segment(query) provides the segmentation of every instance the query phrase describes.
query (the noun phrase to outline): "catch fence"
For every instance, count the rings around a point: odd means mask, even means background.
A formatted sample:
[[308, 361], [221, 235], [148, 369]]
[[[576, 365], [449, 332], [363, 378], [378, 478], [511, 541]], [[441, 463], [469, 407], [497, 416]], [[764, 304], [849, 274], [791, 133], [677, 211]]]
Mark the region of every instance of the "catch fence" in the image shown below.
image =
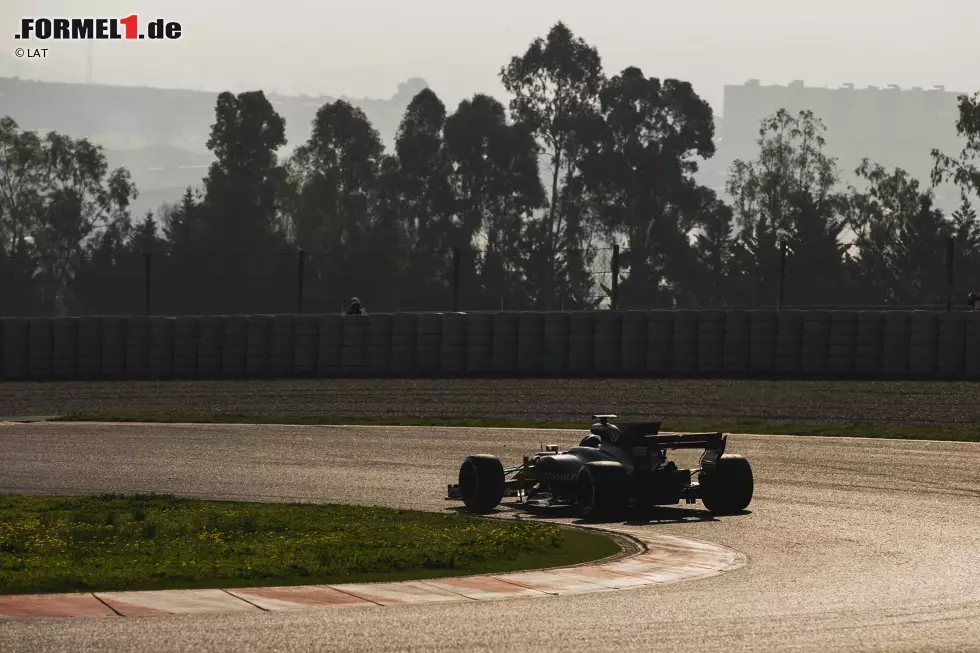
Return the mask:
[[[840, 269], [824, 272], [783, 251], [766, 264], [737, 273], [711, 270], [710, 262], [680, 261], [661, 252], [613, 247], [563, 252], [557, 261], [509, 261], [500, 265], [484, 251], [330, 253], [297, 251], [273, 253], [169, 253], [121, 255], [108, 262], [86, 257], [0, 258], [0, 317], [143, 316], [342, 313], [351, 297], [358, 297], [369, 312], [463, 312], [688, 309], [783, 309], [787, 308], [965, 310], [967, 293], [980, 291], [980, 267], [957, 253], [951, 243], [944, 255], [923, 262], [913, 271]], [[568, 261], [584, 261], [583, 268], [568, 270]]]

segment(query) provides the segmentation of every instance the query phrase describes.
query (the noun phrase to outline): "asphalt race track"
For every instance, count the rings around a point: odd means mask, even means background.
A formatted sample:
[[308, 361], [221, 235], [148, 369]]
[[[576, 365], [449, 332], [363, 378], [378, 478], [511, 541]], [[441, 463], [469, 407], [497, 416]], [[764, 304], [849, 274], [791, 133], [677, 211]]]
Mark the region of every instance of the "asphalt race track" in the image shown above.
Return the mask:
[[[8, 621], [0, 624], [0, 651], [28, 651], [588, 651], [977, 651], [980, 647], [980, 444], [734, 435], [728, 451], [748, 455], [756, 474], [756, 494], [749, 514], [711, 520], [696, 505], [659, 510], [652, 521], [627, 527], [715, 542], [735, 549], [749, 557], [746, 567], [712, 578], [598, 594], [363, 610], [331, 609], [298, 612], [45, 621]], [[581, 432], [416, 428], [51, 424], [0, 425], [0, 492], [62, 493], [152, 491], [213, 498], [367, 503], [441, 511], [459, 504], [444, 501], [445, 488], [466, 453], [490, 452], [512, 461], [542, 443], [576, 444]]]

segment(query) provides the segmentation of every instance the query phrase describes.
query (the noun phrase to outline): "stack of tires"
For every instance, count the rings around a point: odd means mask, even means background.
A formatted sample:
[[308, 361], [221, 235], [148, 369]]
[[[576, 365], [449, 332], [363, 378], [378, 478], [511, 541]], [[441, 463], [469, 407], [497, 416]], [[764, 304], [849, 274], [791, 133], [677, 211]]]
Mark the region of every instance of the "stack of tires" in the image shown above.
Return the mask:
[[749, 369], [754, 372], [771, 373], [777, 369], [776, 362], [778, 323], [776, 310], [752, 310], [750, 318], [749, 353]]
[[944, 377], [956, 377], [964, 375], [965, 369], [967, 314], [960, 312], [947, 312], [939, 315], [937, 363], [937, 371]]
[[417, 316], [417, 339], [415, 365], [416, 372], [424, 376], [434, 376], [440, 373], [442, 328], [443, 313], [422, 313]]
[[655, 374], [667, 374], [671, 369], [671, 355], [673, 339], [674, 322], [672, 311], [664, 310], [649, 311], [647, 318], [646, 371]]
[[646, 346], [647, 324], [647, 313], [642, 311], [626, 311], [622, 316], [621, 347], [621, 357], [620, 368], [623, 373], [630, 375], [642, 375], [646, 369]]
[[902, 374], [907, 374], [910, 369], [911, 318], [909, 312], [899, 311], [886, 311], [884, 319], [882, 357], [882, 371], [887, 375]]
[[621, 371], [622, 357], [621, 345], [622, 317], [621, 313], [614, 311], [600, 311], [595, 314], [594, 325], [594, 353], [593, 370], [597, 375], [606, 376], [616, 375]]
[[803, 335], [801, 349], [801, 368], [803, 372], [810, 374], [822, 374], [827, 372], [829, 367], [829, 359], [831, 320], [831, 312], [824, 310], [809, 310], [804, 313], [803, 324]]
[[148, 376], [150, 372], [150, 361], [151, 339], [150, 319], [146, 317], [132, 317], [127, 320], [127, 328], [125, 341], [126, 345], [126, 356], [125, 360], [127, 376], [138, 378]]
[[389, 375], [391, 367], [392, 333], [392, 314], [375, 314], [368, 317], [369, 324], [368, 329], [368, 371], [370, 375], [379, 377]]
[[53, 322], [54, 354], [53, 364], [55, 377], [63, 379], [72, 379], [77, 377], [78, 349], [78, 334], [79, 318], [55, 318]]
[[[13, 380], [24, 379], [31, 373], [33, 366], [31, 351], [35, 344], [35, 339], [32, 335], [31, 324], [27, 319], [19, 318], [7, 318], [2, 321], [2, 351], [0, 351], [0, 362], [3, 378]], [[44, 343], [49, 347], [47, 351], [50, 353], [50, 342]]]
[[328, 315], [37, 318], [0, 320], [0, 377], [5, 378], [206, 378], [214, 376], [340, 376], [473, 375], [635, 375], [768, 372], [849, 375], [972, 377], [980, 376], [980, 312], [884, 311], [655, 310], [498, 313], [433, 313], [360, 316]]
[[980, 311], [975, 310], [968, 313], [966, 318], [965, 349], [965, 358], [964, 363], [965, 373], [972, 378], [980, 378]]
[[831, 311], [830, 322], [828, 370], [836, 374], [848, 374], [854, 370], [854, 363], [856, 346], [857, 324], [857, 313], [853, 311]]
[[267, 376], [270, 372], [272, 321], [269, 315], [249, 315], [247, 319], [246, 364], [246, 373], [250, 376], [262, 377]]
[[513, 313], [496, 313], [493, 317], [493, 369], [496, 374], [513, 374], [517, 369], [518, 327], [518, 316]]
[[415, 373], [415, 351], [417, 340], [417, 334], [418, 324], [416, 315], [408, 313], [395, 313], [392, 319], [391, 350], [391, 374], [410, 376]]
[[909, 371], [916, 375], [930, 375], [935, 373], [937, 369], [937, 350], [939, 331], [939, 322], [937, 313], [930, 311], [917, 311], [912, 312], [910, 331], [909, 364]]
[[443, 375], [454, 377], [462, 376], [466, 370], [467, 332], [467, 315], [463, 313], [448, 313], [443, 315], [441, 329], [440, 352], [440, 370]]
[[803, 312], [796, 310], [786, 310], [777, 312], [777, 324], [775, 362], [775, 371], [781, 373], [798, 373], [801, 368], [803, 332]]
[[294, 373], [303, 376], [311, 376], [317, 374], [317, 367], [319, 340], [319, 317], [312, 315], [301, 315], [296, 318], [295, 328], [293, 365]]
[[672, 372], [684, 374], [694, 374], [698, 368], [699, 324], [699, 312], [692, 310], [677, 310], [672, 313], [674, 318], [670, 362], [670, 368]]
[[200, 318], [188, 316], [177, 317], [174, 323], [173, 366], [173, 374], [178, 377], [189, 378], [196, 375], [197, 371], [200, 328]]
[[293, 374], [295, 319], [294, 315], [276, 315], [272, 317], [270, 352], [270, 370], [273, 375], [280, 378], [287, 377]]
[[338, 377], [342, 375], [342, 354], [344, 342], [344, 316], [331, 314], [320, 316], [318, 330], [318, 346], [317, 371], [320, 376], [331, 377]]
[[699, 312], [697, 331], [698, 335], [697, 350], [697, 368], [698, 372], [717, 373], [724, 370], [725, 352], [726, 320], [725, 311], [719, 310], [704, 310]]
[[29, 321], [29, 373], [31, 378], [49, 378], [53, 376], [55, 367], [54, 338], [54, 321], [49, 319], [36, 318]]
[[127, 319], [120, 317], [105, 317], [103, 321], [101, 354], [102, 352], [101, 369], [102, 376], [110, 378], [124, 376], [126, 369], [126, 341]]
[[155, 378], [167, 378], [173, 375], [174, 349], [174, 336], [175, 318], [169, 317], [152, 317], [150, 324], [150, 374]]
[[523, 312], [518, 315], [517, 354], [517, 372], [523, 375], [538, 375], [544, 370], [544, 314], [539, 312]]
[[468, 373], [475, 375], [485, 375], [491, 372], [493, 368], [493, 315], [488, 313], [474, 313], [466, 315], [466, 368]]
[[725, 320], [724, 355], [724, 368], [726, 372], [739, 374], [749, 372], [751, 332], [751, 313], [746, 310], [732, 310], [727, 312]]
[[569, 368], [569, 328], [570, 319], [568, 313], [560, 312], [548, 312], [544, 318], [544, 369], [548, 374], [558, 375], [567, 373]]
[[877, 375], [882, 372], [884, 343], [885, 313], [878, 311], [862, 311], [857, 314], [854, 359], [854, 371], [864, 375]]
[[362, 315], [349, 315], [342, 318], [342, 339], [341, 362], [341, 372], [343, 376], [358, 377], [365, 375], [368, 367], [368, 337], [369, 317]]
[[94, 379], [102, 376], [103, 319], [99, 317], [83, 317], [79, 319], [78, 332], [78, 377], [84, 379]]
[[248, 348], [249, 332], [249, 326], [247, 317], [242, 315], [231, 315], [225, 317], [223, 321], [221, 360], [221, 371], [223, 376], [243, 376], [246, 372], [246, 357]]
[[595, 313], [587, 311], [577, 311], [569, 314], [569, 349], [568, 368], [570, 373], [574, 375], [589, 375], [593, 373], [594, 367]]
[[222, 316], [201, 316], [199, 324], [197, 358], [197, 376], [203, 378], [210, 378], [217, 377], [222, 371], [222, 349], [224, 322]]

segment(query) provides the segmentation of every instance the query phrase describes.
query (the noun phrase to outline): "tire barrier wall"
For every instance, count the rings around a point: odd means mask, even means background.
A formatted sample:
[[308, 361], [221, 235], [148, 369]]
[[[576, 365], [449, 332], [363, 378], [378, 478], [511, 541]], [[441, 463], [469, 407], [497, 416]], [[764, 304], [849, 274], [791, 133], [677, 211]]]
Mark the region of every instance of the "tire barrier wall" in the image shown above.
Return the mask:
[[907, 311], [741, 310], [657, 310], [641, 311], [380, 314], [365, 316], [321, 315], [255, 315], [157, 317], [0, 318], [0, 379], [11, 380], [154, 378], [299, 377], [571, 376], [704, 376], [750, 376], [858, 378], [980, 378], [980, 311], [958, 312]]

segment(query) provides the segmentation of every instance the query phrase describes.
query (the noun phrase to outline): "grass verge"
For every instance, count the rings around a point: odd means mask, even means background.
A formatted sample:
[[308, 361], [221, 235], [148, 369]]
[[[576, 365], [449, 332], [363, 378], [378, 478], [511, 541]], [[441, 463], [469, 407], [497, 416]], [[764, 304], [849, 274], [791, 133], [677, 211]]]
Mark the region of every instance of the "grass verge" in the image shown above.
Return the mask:
[[484, 519], [458, 514], [443, 514], [347, 505], [275, 504], [200, 501], [159, 495], [68, 497], [0, 495], [0, 594], [317, 584], [345, 582], [391, 581], [500, 572], [577, 564], [614, 555], [622, 549], [606, 535], [548, 524]]
[[[568, 421], [549, 421], [490, 419], [423, 419], [411, 417], [315, 416], [300, 416], [223, 413], [79, 413], [58, 417], [55, 421], [89, 421], [112, 422], [247, 424], [344, 425], [478, 427], [561, 429], [579, 430], [588, 427], [588, 420]], [[960, 427], [914, 424], [902, 425], [855, 422], [792, 421], [738, 418], [720, 419], [687, 419], [671, 420], [664, 423], [664, 430], [689, 432], [712, 431], [763, 434], [940, 440], [964, 442], [980, 442], [980, 427]]]

